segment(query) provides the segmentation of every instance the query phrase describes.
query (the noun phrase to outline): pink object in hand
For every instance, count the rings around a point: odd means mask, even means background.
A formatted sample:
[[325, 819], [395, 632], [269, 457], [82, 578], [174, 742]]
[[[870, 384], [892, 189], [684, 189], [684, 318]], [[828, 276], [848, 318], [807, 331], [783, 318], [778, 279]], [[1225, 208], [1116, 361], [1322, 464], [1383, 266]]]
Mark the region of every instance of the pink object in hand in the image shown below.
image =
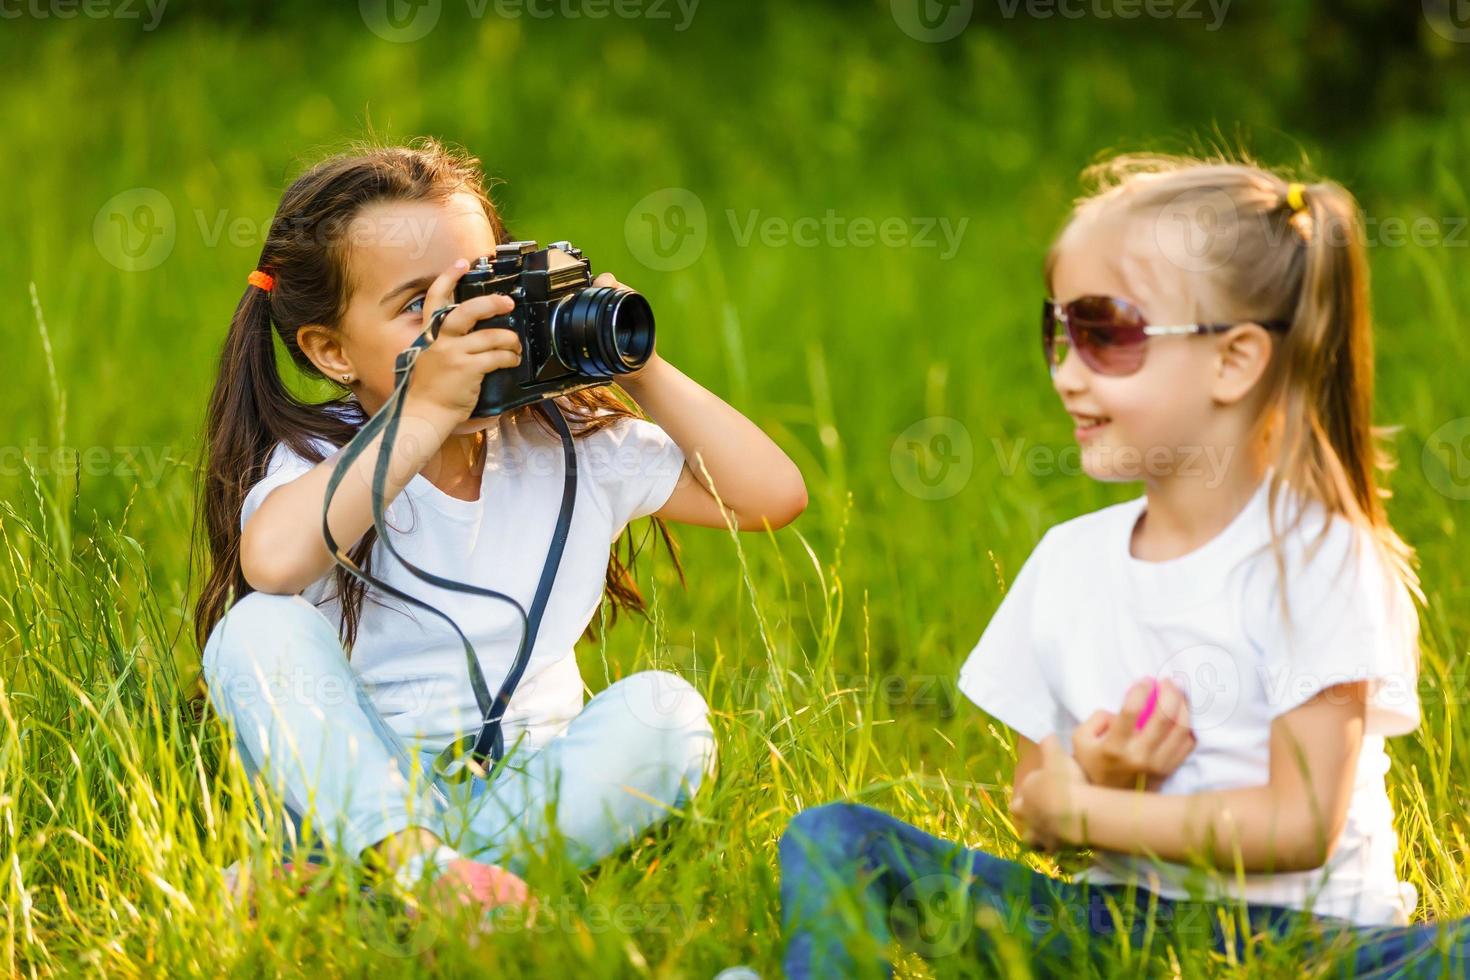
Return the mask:
[[1136, 721], [1135, 730], [1142, 730], [1154, 711], [1157, 703], [1159, 687], [1157, 678], [1153, 678], [1150, 693], [1142, 711]]

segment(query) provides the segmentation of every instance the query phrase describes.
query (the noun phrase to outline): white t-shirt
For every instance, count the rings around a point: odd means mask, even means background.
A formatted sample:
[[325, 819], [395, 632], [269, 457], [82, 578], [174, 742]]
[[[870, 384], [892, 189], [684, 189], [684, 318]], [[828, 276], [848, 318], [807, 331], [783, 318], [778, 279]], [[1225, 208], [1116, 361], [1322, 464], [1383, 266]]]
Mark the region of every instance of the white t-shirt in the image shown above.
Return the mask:
[[1048, 531], [1021, 569], [960, 673], [959, 688], [985, 711], [1034, 742], [1055, 733], [1070, 750], [1072, 729], [1098, 709], [1118, 712], [1128, 687], [1141, 677], [1170, 677], [1188, 692], [1197, 747], [1158, 791], [1175, 795], [1265, 785], [1269, 780], [1270, 722], [1327, 687], [1357, 679], [1371, 680], [1364, 737], [1348, 816], [1336, 850], [1323, 870], [1245, 875], [1243, 888], [1232, 871], [1203, 872], [1185, 865], [1100, 850], [1078, 878], [1093, 882], [1133, 882], [1170, 898], [1229, 899], [1303, 909], [1369, 924], [1405, 924], [1418, 898], [1413, 886], [1396, 878], [1394, 817], [1384, 781], [1389, 764], [1384, 738], [1414, 731], [1421, 717], [1416, 686], [1418, 623], [1407, 588], [1390, 577], [1368, 533], [1335, 516], [1319, 549], [1309, 560], [1305, 549], [1322, 527], [1325, 510], [1286, 490], [1278, 504], [1279, 527], [1286, 527], [1291, 507], [1304, 507], [1303, 526], [1283, 541], [1293, 635], [1289, 636], [1280, 608], [1267, 513], [1267, 479], [1223, 533], [1176, 560], [1150, 562], [1131, 556], [1131, 534], [1148, 501], [1145, 496], [1065, 522]]
[[[569, 534], [530, 660], [502, 724], [507, 747], [524, 734], [529, 747], [544, 745], [583, 708], [583, 688], [573, 648], [600, 605], [611, 546], [629, 521], [656, 512], [670, 498], [685, 461], [681, 449], [661, 427], [642, 419], [627, 418], [576, 439], [578, 485]], [[500, 417], [486, 431], [487, 453], [478, 500], [454, 499], [417, 473], [384, 512], [396, 550], [418, 567], [451, 579], [505, 592], [529, 610], [556, 523], [564, 487], [563, 451], [559, 437], [535, 420]], [[351, 665], [375, 706], [406, 743], [436, 753], [461, 734], [479, 732], [480, 720], [462, 644], [443, 620], [371, 588], [364, 598]], [[378, 542], [373, 549], [371, 575], [448, 613], [473, 644], [492, 697], [512, 666], [521, 635], [521, 616], [503, 600], [454, 592], [430, 585], [407, 572]], [[248, 492], [241, 511], [241, 528], [272, 490], [310, 470], [314, 465], [278, 443], [268, 463], [267, 475]], [[342, 620], [334, 570], [302, 591], [336, 626]], [[323, 441], [320, 448], [330, 456], [337, 448]]]

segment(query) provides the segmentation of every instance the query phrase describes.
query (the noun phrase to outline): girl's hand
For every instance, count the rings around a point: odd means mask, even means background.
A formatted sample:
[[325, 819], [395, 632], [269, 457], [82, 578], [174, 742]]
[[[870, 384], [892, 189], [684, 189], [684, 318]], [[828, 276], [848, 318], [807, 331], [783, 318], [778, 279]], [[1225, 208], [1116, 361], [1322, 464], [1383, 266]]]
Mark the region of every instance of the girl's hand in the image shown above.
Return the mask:
[[[647, 360], [641, 367], [634, 371], [618, 375], [614, 379], [620, 386], [636, 380], [658, 357], [656, 350], [656, 330], [655, 333], [655, 350], [651, 351]], [[630, 288], [616, 279], [612, 273], [604, 272], [594, 278], [592, 285], [598, 287]]]
[[1026, 843], [1044, 850], [1053, 851], [1069, 844], [1082, 843], [1083, 835], [1079, 814], [1073, 809], [1072, 798], [1076, 788], [1088, 784], [1087, 776], [1072, 756], [1065, 751], [1056, 735], [1051, 735], [1040, 741], [1041, 761], [1035, 770], [1027, 774], [1013, 794], [1010, 810]]
[[[408, 394], [422, 412], [446, 414], [454, 424], [467, 420], [477, 404], [485, 374], [520, 364], [522, 349], [519, 335], [513, 330], [502, 328], [472, 329], [477, 322], [508, 313], [514, 308], [514, 301], [501, 293], [472, 298], [458, 305], [442, 322], [437, 337], [418, 356]], [[453, 304], [455, 284], [470, 265], [462, 259], [431, 283], [424, 300], [424, 331], [429, 330], [434, 311]]]
[[[1073, 754], [1092, 784], [1130, 790], [1140, 788], [1153, 791], [1182, 764], [1197, 744], [1190, 726], [1189, 703], [1183, 692], [1167, 679], [1144, 678], [1130, 686], [1119, 714], [1099, 710], [1077, 727], [1072, 736]], [[1140, 729], [1137, 724], [1148, 704], [1156, 682], [1157, 694], [1153, 709]]]

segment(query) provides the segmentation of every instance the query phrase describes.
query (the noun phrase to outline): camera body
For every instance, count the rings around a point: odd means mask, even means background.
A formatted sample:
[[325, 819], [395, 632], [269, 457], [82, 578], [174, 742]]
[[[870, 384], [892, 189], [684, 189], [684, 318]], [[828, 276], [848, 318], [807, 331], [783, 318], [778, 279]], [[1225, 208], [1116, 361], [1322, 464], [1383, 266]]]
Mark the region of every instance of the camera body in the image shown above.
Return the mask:
[[477, 322], [472, 329], [507, 328], [519, 333], [523, 352], [520, 364], [486, 374], [472, 418], [492, 416], [554, 396], [611, 382], [619, 375], [639, 369], [654, 351], [654, 316], [644, 296], [626, 287], [593, 286], [591, 267], [579, 250], [564, 240], [539, 249], [533, 240], [499, 244], [494, 255], [481, 257], [460, 277], [455, 290], [455, 303], [491, 293], [509, 295], [516, 303], [511, 313]]

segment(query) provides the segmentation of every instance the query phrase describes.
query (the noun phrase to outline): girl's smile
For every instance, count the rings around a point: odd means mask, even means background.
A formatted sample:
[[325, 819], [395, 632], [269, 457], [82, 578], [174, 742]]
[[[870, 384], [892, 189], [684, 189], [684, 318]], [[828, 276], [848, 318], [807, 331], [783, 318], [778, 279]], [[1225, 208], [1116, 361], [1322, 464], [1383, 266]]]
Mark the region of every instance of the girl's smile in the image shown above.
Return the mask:
[[1073, 411], [1068, 411], [1077, 423], [1073, 433], [1079, 442], [1087, 442], [1094, 438], [1111, 421], [1107, 417], [1091, 415]]

